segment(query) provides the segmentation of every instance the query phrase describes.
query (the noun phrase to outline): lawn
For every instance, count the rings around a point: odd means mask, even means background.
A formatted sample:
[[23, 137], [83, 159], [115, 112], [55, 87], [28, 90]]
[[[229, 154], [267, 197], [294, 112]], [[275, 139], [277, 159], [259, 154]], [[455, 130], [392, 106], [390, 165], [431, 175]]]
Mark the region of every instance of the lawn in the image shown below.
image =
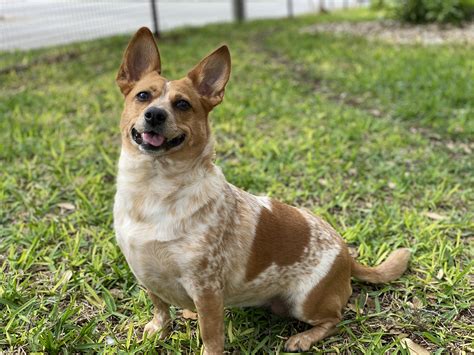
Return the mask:
[[[257, 194], [268, 194], [283, 201], [308, 208], [328, 220], [341, 233], [364, 264], [378, 264], [394, 247], [411, 247], [414, 254], [408, 271], [401, 279], [386, 285], [375, 286], [354, 281], [354, 292], [338, 334], [314, 345], [313, 352], [369, 353], [404, 352], [400, 339], [408, 338], [433, 352], [474, 352], [473, 264], [474, 216], [474, 48], [463, 45], [393, 45], [350, 36], [302, 33], [302, 28], [320, 21], [354, 21], [371, 19], [376, 15], [362, 10], [321, 16], [306, 16], [288, 20], [267, 20], [241, 24], [215, 25], [166, 33], [159, 43], [165, 77], [182, 77], [200, 58], [223, 42], [229, 44], [233, 58], [233, 71], [224, 102], [211, 114], [217, 142], [217, 161], [231, 183]], [[1, 53], [0, 65], [4, 68], [16, 65], [16, 69], [0, 71], [0, 103], [0, 351], [52, 353], [103, 352], [199, 352], [202, 346], [196, 321], [181, 319], [179, 309], [172, 309], [175, 329], [168, 340], [142, 339], [142, 329], [151, 317], [151, 302], [135, 280], [117, 246], [112, 227], [112, 209], [117, 158], [120, 150], [119, 120], [123, 100], [113, 81], [129, 36], [122, 36], [51, 49], [16, 53]], [[259, 309], [227, 309], [226, 314], [226, 350], [247, 353], [281, 353], [286, 338], [306, 326], [295, 321], [279, 318]]]

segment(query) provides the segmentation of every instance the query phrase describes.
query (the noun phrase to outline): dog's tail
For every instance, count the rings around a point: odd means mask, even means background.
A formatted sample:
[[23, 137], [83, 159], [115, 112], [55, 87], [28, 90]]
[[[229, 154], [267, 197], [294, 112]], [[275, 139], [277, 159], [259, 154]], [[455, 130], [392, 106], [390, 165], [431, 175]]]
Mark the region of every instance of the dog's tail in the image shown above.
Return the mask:
[[360, 280], [372, 283], [384, 283], [392, 281], [400, 277], [404, 273], [407, 268], [411, 253], [408, 248], [401, 248], [392, 252], [384, 262], [375, 267], [369, 267], [359, 264], [352, 258], [352, 276]]

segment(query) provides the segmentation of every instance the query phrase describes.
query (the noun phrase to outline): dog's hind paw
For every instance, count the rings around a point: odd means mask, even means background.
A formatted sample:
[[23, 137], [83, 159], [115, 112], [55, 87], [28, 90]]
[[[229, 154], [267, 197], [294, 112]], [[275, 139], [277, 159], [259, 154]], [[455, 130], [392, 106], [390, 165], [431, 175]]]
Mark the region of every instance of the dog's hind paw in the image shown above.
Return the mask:
[[311, 347], [313, 343], [313, 341], [312, 337], [302, 333], [298, 334], [290, 337], [285, 344], [285, 350], [288, 352], [299, 352], [308, 351]]

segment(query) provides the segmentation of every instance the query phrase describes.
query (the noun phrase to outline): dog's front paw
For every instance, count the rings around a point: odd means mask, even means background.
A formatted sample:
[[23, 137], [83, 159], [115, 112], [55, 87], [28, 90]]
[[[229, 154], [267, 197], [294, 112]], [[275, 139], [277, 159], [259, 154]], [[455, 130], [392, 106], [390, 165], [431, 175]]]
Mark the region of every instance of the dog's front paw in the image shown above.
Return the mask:
[[221, 355], [223, 354], [223, 350], [221, 349], [216, 349], [216, 350], [204, 348], [203, 355]]
[[158, 322], [154, 319], [153, 319], [145, 325], [144, 332], [144, 336], [150, 337], [156, 334], [157, 333], [159, 333], [160, 340], [166, 338], [169, 333], [169, 328], [165, 326], [164, 327]]
[[285, 350], [289, 352], [300, 352], [307, 351], [310, 349], [313, 342], [312, 338], [305, 334], [296, 334], [298, 335], [291, 336], [287, 341], [285, 344]]

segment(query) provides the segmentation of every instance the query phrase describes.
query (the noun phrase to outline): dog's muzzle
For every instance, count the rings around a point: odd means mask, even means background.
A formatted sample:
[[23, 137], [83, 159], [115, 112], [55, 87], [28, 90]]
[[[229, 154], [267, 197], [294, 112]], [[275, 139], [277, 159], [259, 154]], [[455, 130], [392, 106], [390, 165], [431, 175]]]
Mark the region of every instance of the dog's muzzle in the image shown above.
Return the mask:
[[132, 128], [131, 133], [132, 138], [134, 142], [138, 144], [143, 150], [151, 151], [168, 150], [172, 148], [176, 147], [182, 144], [185, 140], [186, 136], [184, 133], [177, 136], [171, 139], [168, 139], [163, 135], [152, 130], [141, 133], [134, 128]]

